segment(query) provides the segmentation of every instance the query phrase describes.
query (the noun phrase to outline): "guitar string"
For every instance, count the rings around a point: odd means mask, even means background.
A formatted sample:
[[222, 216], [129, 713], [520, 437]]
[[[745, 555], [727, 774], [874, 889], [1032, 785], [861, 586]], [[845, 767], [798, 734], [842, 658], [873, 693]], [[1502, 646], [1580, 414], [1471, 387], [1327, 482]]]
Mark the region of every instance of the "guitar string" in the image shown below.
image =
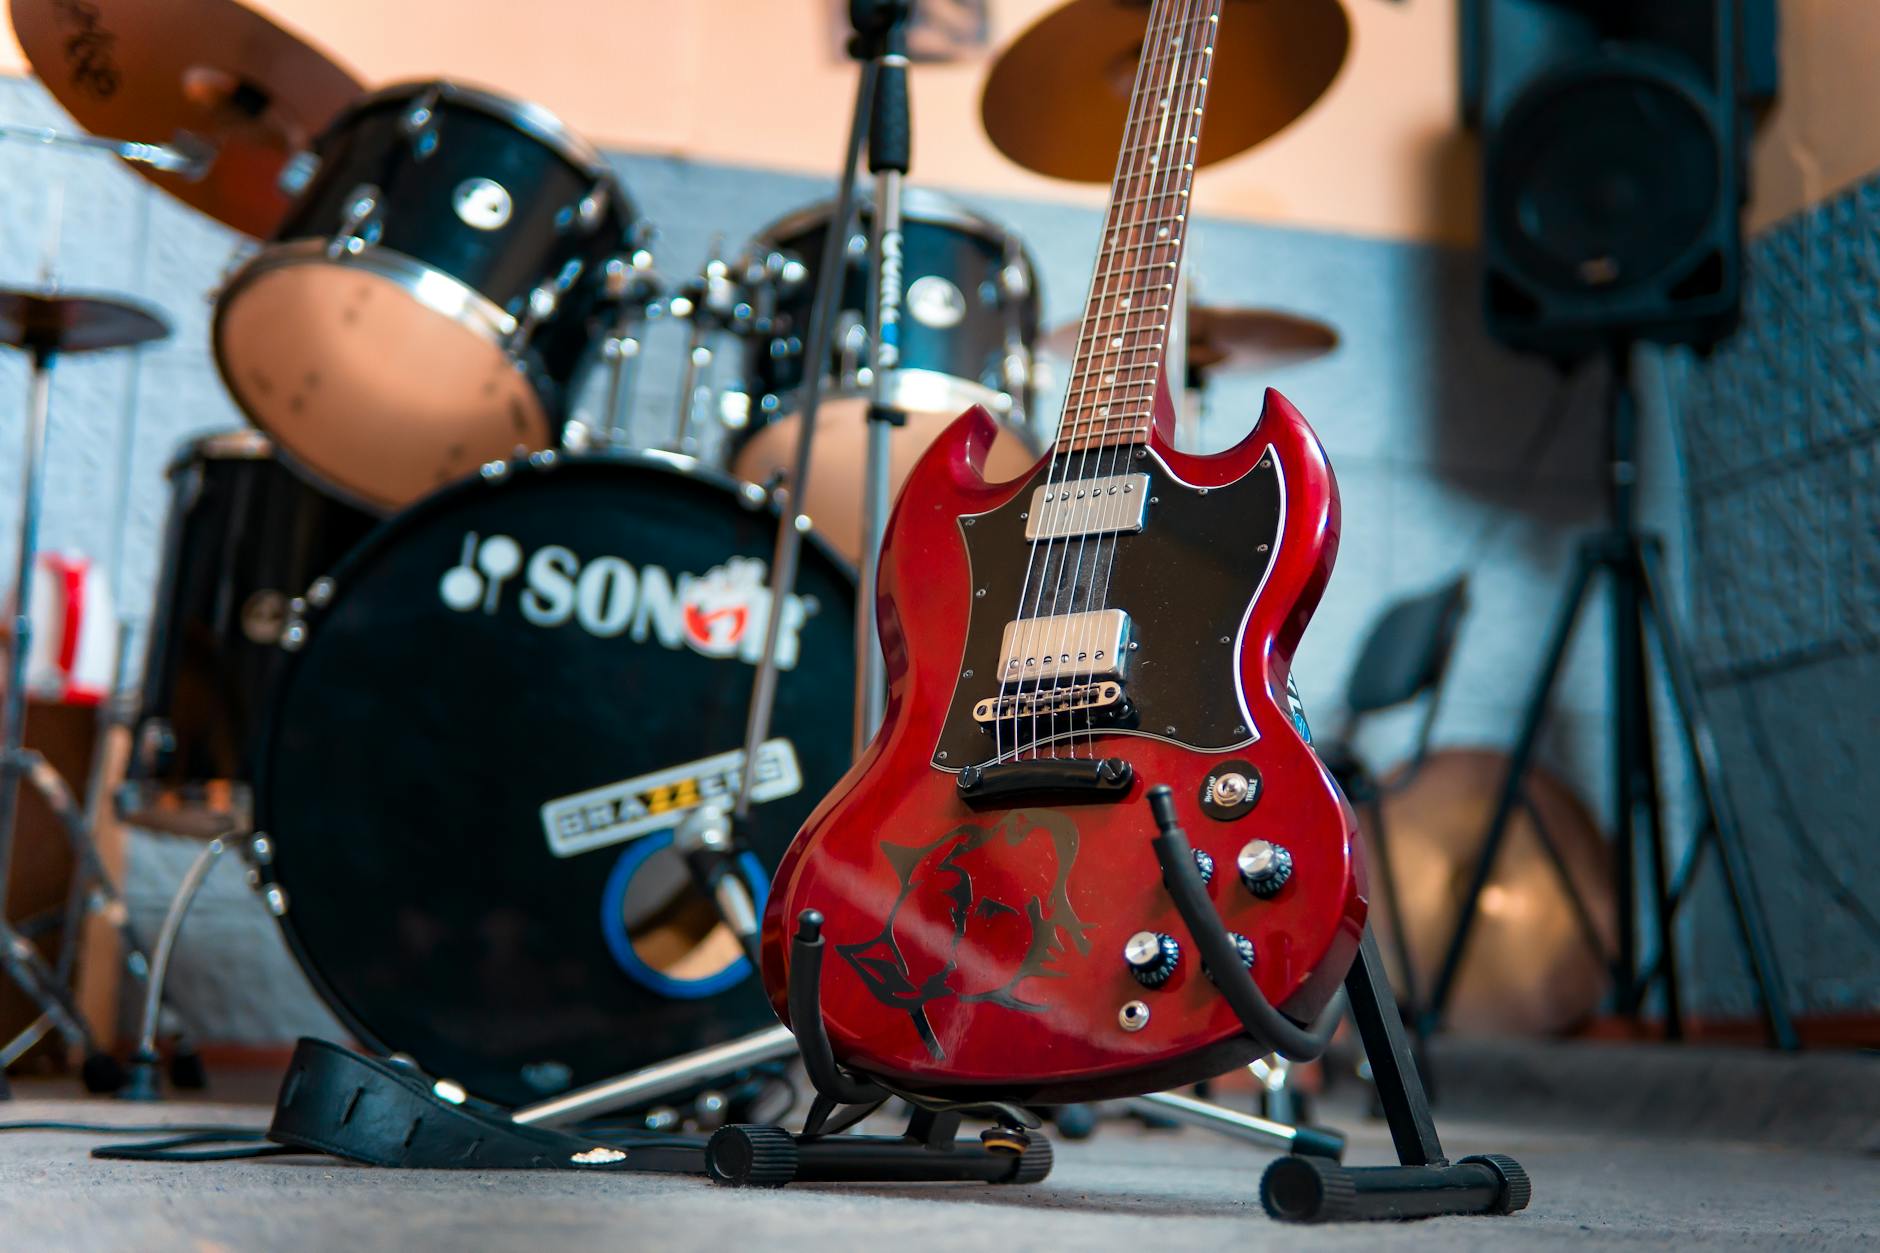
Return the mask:
[[[1129, 190], [1141, 188], [1144, 213], [1133, 229], [1131, 271], [1144, 277], [1123, 284], [1125, 294], [1112, 297], [1112, 312], [1121, 312], [1120, 355], [1126, 360], [1148, 354], [1151, 361], [1166, 356], [1167, 333], [1174, 304], [1174, 282], [1153, 282], [1168, 262], [1151, 260], [1172, 244], [1178, 251], [1181, 237], [1171, 231], [1186, 155], [1197, 63], [1206, 59], [1196, 53], [1211, 33], [1206, 21], [1209, 0], [1201, 0], [1185, 12], [1168, 35], [1171, 47], [1168, 78], [1157, 93], [1160, 99], [1151, 116], [1157, 133]], [[1120, 546], [1105, 539], [1128, 517], [1129, 497], [1120, 491], [1095, 503], [1090, 520], [1094, 524], [1081, 536], [1073, 588], [1082, 582], [1085, 550], [1093, 550], [1090, 593], [1101, 579], [1102, 595], [1085, 595], [1085, 612], [1095, 614], [1108, 609], [1109, 588]], [[1128, 474], [1139, 445], [1133, 438], [1123, 443], [1117, 435], [1142, 431], [1154, 421], [1155, 388], [1151, 384], [1148, 399], [1133, 395], [1123, 404], [1112, 394], [1097, 457], [1097, 483]], [[1100, 618], [1092, 616], [1080, 633], [1074, 655], [1091, 655], [1106, 638]], [[1084, 716], [1088, 753], [1096, 758], [1094, 710]], [[1076, 753], [1078, 717], [1074, 710], [1066, 712], [1073, 757]], [[1113, 656], [1110, 663], [1121, 666], [1122, 657]], [[1107, 546], [1110, 566], [1103, 565]], [[1053, 690], [1054, 716], [1058, 691]]]
[[[1191, 19], [1198, 27], [1185, 80], [1170, 95], [1181, 101], [1173, 160], [1167, 160], [1160, 197], [1168, 203], [1162, 214], [1168, 231], [1167, 280], [1159, 290], [1163, 293], [1162, 324], [1152, 351], [1165, 370], [1172, 368], [1168, 360], [1168, 330], [1178, 312], [1180, 266], [1192, 226], [1189, 194], [1196, 165], [1213, 53], [1222, 5], [1221, 0], [1202, 0]], [[1121, 550], [1121, 524], [1128, 519], [1127, 505], [1120, 503], [1098, 536], [1096, 571], [1100, 571], [1103, 584], [1100, 602], [1107, 609], [1116, 566]], [[1145, 414], [1144, 445], [1151, 443], [1156, 406], [1164, 393], [1161, 387], [1152, 387]], [[1116, 457], [1123, 474], [1141, 454], [1133, 442]], [[1086, 717], [1086, 730], [1095, 756], [1094, 714]], [[1106, 541], [1110, 549], [1107, 568], [1102, 557]]]
[[[1147, 328], [1130, 325], [1155, 315], [1138, 304], [1138, 274], [1152, 268], [1141, 260], [1153, 250], [1152, 230], [1159, 198], [1152, 189], [1162, 173], [1161, 155], [1166, 147], [1168, 115], [1166, 105], [1179, 84], [1194, 0], [1177, 0], [1150, 29], [1151, 51], [1145, 62], [1168, 67], [1167, 81], [1157, 85], [1149, 74], [1139, 74], [1130, 124], [1119, 165], [1134, 164], [1125, 180], [1120, 169], [1116, 193], [1119, 207], [1103, 245], [1110, 261], [1087, 309], [1093, 354], [1088, 361], [1091, 396], [1073, 424], [1073, 447], [1081, 440], [1082, 468], [1098, 470], [1078, 481], [1098, 483], [1116, 458], [1115, 436], [1133, 420], [1137, 398], [1121, 399], [1115, 381], [1122, 363], [1140, 356], [1142, 347], [1130, 341]], [[1060, 719], [1069, 724], [1071, 757], [1077, 756], [1075, 714], [1057, 708], [1066, 685], [1074, 687], [1065, 672], [1065, 659], [1089, 657], [1096, 649], [1101, 622], [1090, 617], [1074, 636], [1060, 636], [1055, 652], [1057, 661], [1048, 696], [1041, 690], [1033, 699], [1048, 712], [1047, 734], [1053, 757], [1058, 755]], [[1058, 616], [1060, 596], [1067, 595], [1073, 612], [1084, 577], [1084, 562], [1092, 547], [1090, 525], [1077, 526], [1075, 566], [1066, 573], [1073, 536], [1066, 533], [1053, 590], [1053, 618]], [[1103, 510], [1095, 500], [1086, 522], [1094, 522]], [[1083, 610], [1092, 613], [1094, 601], [1086, 591]], [[1061, 509], [1061, 514], [1073, 523], [1077, 514]], [[1072, 489], [1067, 482], [1059, 496], [1069, 497]], [[1097, 567], [1092, 565], [1091, 581], [1094, 588]], [[1158, 110], [1153, 102], [1159, 97], [1165, 106]], [[1161, 51], [1163, 39], [1174, 51]], [[1104, 324], [1120, 320], [1120, 328]]]
[[[1140, 159], [1124, 181], [1120, 178], [1115, 192], [1124, 206], [1109, 227], [1103, 249], [1114, 261], [1107, 268], [1102, 292], [1094, 291], [1088, 311], [1096, 343], [1109, 342], [1087, 365], [1098, 402], [1094, 414], [1104, 420], [1105, 433], [1118, 404], [1111, 358], [1127, 359], [1139, 350], [1128, 344], [1133, 307], [1123, 307], [1135, 285], [1124, 277], [1140, 269], [1134, 258], [1142, 252], [1141, 240], [1154, 216], [1154, 198], [1132, 196], [1139, 185], [1151, 179], [1165, 135], [1158, 135], [1153, 142], [1133, 143], [1125, 134], [1125, 152], [1135, 149]], [[1034, 698], [1048, 711], [1047, 736], [1054, 759], [1058, 754], [1059, 700], [1066, 685], [1066, 658], [1081, 658], [1094, 650], [1095, 622], [1071, 636], [1060, 634], [1055, 651], [1057, 662], [1049, 692]], [[1159, 32], [1152, 24], [1150, 38], [1159, 42], [1165, 35], [1178, 51], [1168, 58], [1169, 81], [1145, 94], [1152, 81], [1145, 75], [1139, 76], [1131, 129], [1150, 130], [1157, 120], [1149, 101], [1158, 95], [1166, 99], [1179, 73], [1179, 50], [1186, 37], [1177, 32], [1179, 18]], [[1069, 609], [1074, 612], [1089, 544], [1089, 527], [1078, 527], [1076, 561], [1068, 572]], [[1059, 598], [1064, 592], [1072, 538], [1066, 526], [1065, 545], [1053, 585], [1053, 617], [1058, 616]], [[1080, 477], [1079, 484], [1099, 482], [1107, 446], [1098, 442], [1083, 450], [1082, 468], [1098, 467], [1099, 474]], [[1115, 317], [1122, 306], [1122, 333], [1102, 329], [1101, 324]], [[1088, 418], [1081, 416], [1073, 428], [1073, 440], [1088, 433]], [[1066, 484], [1060, 496], [1078, 500], [1085, 490]], [[1056, 512], [1072, 524], [1080, 512], [1062, 508]], [[1141, 205], [1142, 220], [1131, 221], [1130, 205]], [[1086, 594], [1083, 610], [1089, 613], [1094, 607]], [[1069, 755], [1077, 756], [1074, 733]]]
[[[1025, 657], [1037, 654], [1036, 645], [1041, 636], [1038, 610], [1042, 607], [1044, 583], [1049, 574], [1054, 543], [1050, 525], [1051, 511], [1047, 510], [1041, 523], [1042, 539], [1031, 544], [1019, 592], [1012, 652], [1017, 674], [1014, 693], [1013, 759], [1019, 759], [1026, 746], [1022, 704], [1025, 694]], [[1076, 453], [1076, 432], [1074, 427], [1070, 440], [1059, 438], [1046, 472], [1045, 495], [1050, 497], [1060, 482], [1068, 482], [1072, 460]], [[1107, 248], [1100, 248], [1073, 363], [1083, 361], [1092, 326], [1091, 314], [1097, 289], [1107, 279], [1107, 267], [1111, 260]], [[1137, 119], [1142, 92], [1133, 93], [1122, 149], [1119, 153], [1116, 180], [1119, 186], [1130, 159], [1129, 138]], [[1079, 399], [1067, 398], [1065, 412], [1070, 413], [1083, 402], [1093, 376], [1086, 367], [1074, 373]], [[1154, 0], [1149, 23], [1152, 29], [1180, 0]], [[1025, 613], [1026, 595], [1042, 549], [1043, 559], [1031, 615]], [[1030, 748], [1037, 757], [1036, 683], [1034, 684]], [[999, 733], [1004, 719], [995, 720], [995, 761], [1004, 757]], [[994, 699], [1003, 697], [1006, 674], [1001, 666]], [[1111, 217], [1120, 211], [1114, 196], [1104, 224], [1107, 237]]]

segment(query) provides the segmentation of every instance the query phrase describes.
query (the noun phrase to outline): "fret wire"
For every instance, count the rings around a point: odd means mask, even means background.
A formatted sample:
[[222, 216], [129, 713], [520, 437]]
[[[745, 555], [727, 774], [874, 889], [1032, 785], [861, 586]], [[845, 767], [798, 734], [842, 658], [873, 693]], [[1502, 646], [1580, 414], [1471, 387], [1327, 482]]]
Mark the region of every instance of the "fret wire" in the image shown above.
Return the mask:
[[[1194, 27], [1217, 27], [1218, 4], [1205, 1], [1186, 19], [1163, 13], [1164, 26], [1150, 37], [1179, 44], [1167, 52], [1157, 51], [1140, 59], [1111, 202], [1106, 212], [1097, 269], [1074, 364], [1072, 395], [1092, 395], [1069, 404], [1061, 424], [1073, 440], [1096, 442], [1147, 429], [1154, 415], [1109, 412], [1116, 408], [1131, 409], [1152, 398], [1165, 362], [1128, 360], [1167, 345], [1167, 318], [1153, 325], [1129, 326], [1131, 315], [1141, 315], [1145, 322], [1171, 306], [1117, 307], [1124, 294], [1155, 289], [1139, 276], [1178, 267], [1185, 234], [1162, 239], [1144, 237], [1151, 231], [1186, 221], [1185, 209], [1194, 171], [1194, 161], [1151, 162], [1142, 158], [1199, 147], [1190, 141], [1198, 135], [1200, 111], [1207, 93], [1211, 45], [1188, 41]], [[1196, 75], [1173, 74], [1167, 87], [1145, 90], [1154, 71], [1192, 59]], [[1175, 261], [1138, 261], [1116, 266], [1120, 258], [1147, 256], [1166, 245]], [[1149, 131], [1170, 124], [1173, 132], [1155, 138]], [[1150, 210], [1133, 222], [1131, 210], [1145, 207]], [[1149, 396], [1118, 396], [1119, 392], [1149, 391]], [[1117, 379], [1138, 372], [1149, 377]], [[1181, 101], [1180, 112], [1170, 112], [1174, 102]]]

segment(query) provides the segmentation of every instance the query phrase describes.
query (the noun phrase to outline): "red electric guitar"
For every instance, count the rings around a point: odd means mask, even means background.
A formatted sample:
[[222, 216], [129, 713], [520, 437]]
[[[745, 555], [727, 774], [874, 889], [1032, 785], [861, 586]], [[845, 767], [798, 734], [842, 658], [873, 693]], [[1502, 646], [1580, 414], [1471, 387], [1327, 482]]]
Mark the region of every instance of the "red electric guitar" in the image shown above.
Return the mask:
[[1143, 1092], [1219, 1074], [1262, 1051], [1213, 987], [1161, 879], [1145, 791], [1168, 784], [1216, 908], [1265, 998], [1296, 1020], [1312, 1020], [1338, 988], [1356, 952], [1366, 912], [1353, 817], [1307, 742], [1288, 680], [1291, 655], [1332, 569], [1339, 524], [1337, 489], [1322, 449], [1298, 411], [1271, 390], [1254, 431], [1233, 450], [1204, 458], [1175, 451], [1163, 366], [1220, 0], [1154, 0], [1058, 441], [1050, 456], [1018, 481], [988, 484], [981, 472], [997, 427], [982, 409], [969, 410], [929, 449], [902, 490], [885, 538], [878, 611], [891, 688], [883, 728], [859, 761], [808, 820], [775, 875], [764, 924], [764, 979], [784, 1014], [793, 921], [808, 907], [826, 915], [821, 1004], [837, 1061], [905, 1090], [952, 1098], [1058, 1102]]

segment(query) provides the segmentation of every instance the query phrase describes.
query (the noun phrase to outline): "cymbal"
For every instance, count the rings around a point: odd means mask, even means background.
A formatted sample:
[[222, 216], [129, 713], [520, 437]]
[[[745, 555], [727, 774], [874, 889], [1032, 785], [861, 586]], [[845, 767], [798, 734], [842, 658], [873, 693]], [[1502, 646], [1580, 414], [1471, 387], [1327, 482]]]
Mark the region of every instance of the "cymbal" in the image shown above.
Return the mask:
[[89, 132], [118, 139], [201, 148], [213, 157], [197, 179], [140, 165], [133, 168], [178, 199], [245, 234], [265, 238], [271, 235], [291, 205], [277, 185], [283, 165], [363, 90], [356, 78], [324, 53], [234, 0], [85, 0], [10, 0], [14, 32], [34, 69], [59, 103]]
[[[1074, 181], [1109, 184], [1115, 171], [1148, 13], [1147, 0], [1071, 0], [1024, 31], [996, 60], [982, 96], [982, 120], [992, 142], [1011, 160], [1042, 175]], [[1248, 150], [1296, 121], [1327, 90], [1345, 59], [1350, 40], [1349, 20], [1340, 0], [1228, 0], [1216, 38], [1208, 108], [1196, 165], [1205, 166]]]
[[[1190, 304], [1187, 316], [1186, 357], [1188, 370], [1207, 373], [1268, 370], [1301, 363], [1331, 351], [1340, 342], [1336, 331], [1327, 324], [1279, 310], [1203, 306]], [[1051, 331], [1044, 340], [1044, 351], [1072, 360], [1081, 326], [1080, 321], [1065, 324]]]
[[142, 305], [111, 296], [84, 296], [24, 290], [0, 290], [0, 344], [36, 352], [70, 354], [132, 346], [166, 338], [171, 329], [161, 314]]
[[[1580, 924], [1539, 836], [1535, 816], [1555, 844], [1605, 950], [1610, 952], [1618, 934], [1611, 861], [1597, 822], [1583, 801], [1551, 771], [1535, 766], [1525, 781], [1526, 808], [1517, 809], [1485, 891], [1445, 1016], [1449, 1029], [1463, 1034], [1542, 1035], [1571, 1030], [1597, 1011], [1609, 979], [1605, 963], [1586, 946]], [[1388, 837], [1385, 845], [1396, 882], [1419, 995], [1429, 996], [1508, 766], [1508, 755], [1495, 749], [1446, 748], [1433, 751], [1407, 781], [1388, 779], [1382, 804]], [[1360, 815], [1372, 863], [1371, 927], [1400, 969], [1387, 893], [1383, 891], [1373, 817], [1366, 806]]]

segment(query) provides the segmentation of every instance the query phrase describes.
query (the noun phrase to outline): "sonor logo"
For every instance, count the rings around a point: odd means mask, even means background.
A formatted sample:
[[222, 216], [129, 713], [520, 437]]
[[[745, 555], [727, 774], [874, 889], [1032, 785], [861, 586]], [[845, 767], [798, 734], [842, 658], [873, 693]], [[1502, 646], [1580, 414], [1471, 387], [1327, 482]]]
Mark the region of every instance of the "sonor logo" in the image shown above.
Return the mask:
[[[441, 601], [456, 612], [496, 614], [509, 587], [521, 579], [514, 603], [523, 619], [537, 627], [556, 628], [572, 623], [600, 639], [624, 636], [635, 642], [654, 642], [673, 651], [686, 647], [707, 657], [738, 659], [754, 666], [761, 657], [770, 601], [764, 560], [739, 556], [702, 574], [673, 574], [659, 565], [635, 566], [616, 556], [600, 556], [584, 562], [570, 548], [547, 544], [526, 557], [518, 541], [504, 534], [481, 537], [475, 532], [465, 534], [459, 564], [445, 571], [438, 584]], [[781, 615], [777, 648], [778, 663], [783, 670], [795, 667], [800, 653], [800, 629], [815, 608], [814, 600], [791, 594]]]

